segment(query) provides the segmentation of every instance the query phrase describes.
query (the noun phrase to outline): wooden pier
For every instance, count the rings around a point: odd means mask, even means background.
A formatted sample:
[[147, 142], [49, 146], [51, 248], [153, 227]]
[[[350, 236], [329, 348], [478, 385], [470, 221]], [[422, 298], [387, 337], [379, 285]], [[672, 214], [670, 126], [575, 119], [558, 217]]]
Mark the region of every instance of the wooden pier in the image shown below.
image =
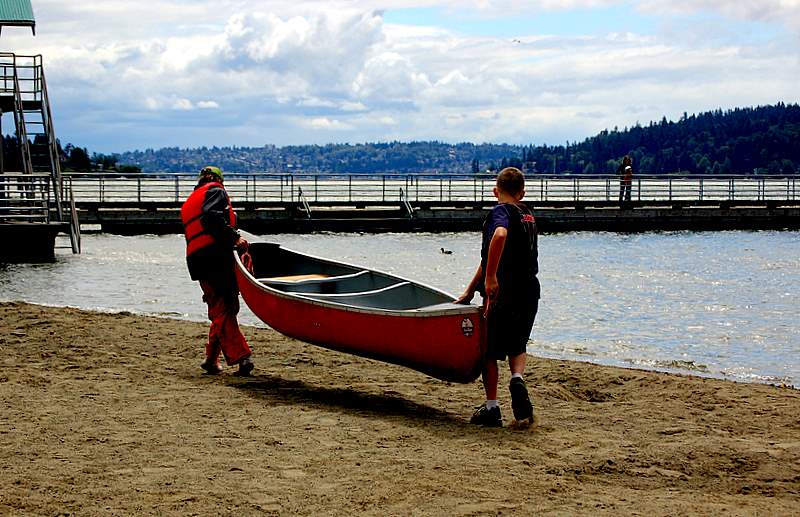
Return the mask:
[[[478, 231], [486, 213], [494, 204], [494, 177], [466, 175], [304, 175], [228, 174], [225, 181], [244, 230], [261, 234], [324, 231]], [[637, 232], [642, 231], [764, 229], [800, 229], [800, 182], [796, 176], [639, 176], [634, 180], [631, 201], [619, 201], [619, 178], [614, 176], [534, 176], [527, 179], [525, 200], [534, 208], [541, 232], [590, 231]], [[101, 231], [121, 234], [182, 233], [179, 208], [196, 184], [195, 175], [154, 175], [72, 174], [65, 177], [73, 192], [81, 223]]]

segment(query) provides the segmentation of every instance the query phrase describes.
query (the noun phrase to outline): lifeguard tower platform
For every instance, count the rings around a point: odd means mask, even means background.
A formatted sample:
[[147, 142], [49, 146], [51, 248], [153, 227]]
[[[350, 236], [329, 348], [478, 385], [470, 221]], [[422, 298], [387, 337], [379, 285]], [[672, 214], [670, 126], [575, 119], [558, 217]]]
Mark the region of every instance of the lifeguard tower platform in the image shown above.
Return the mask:
[[[59, 233], [69, 234], [72, 253], [80, 253], [80, 229], [70, 190], [66, 191], [62, 180], [58, 149], [41, 55], [26, 56], [8, 52], [0, 52], [0, 134], [4, 134], [3, 121], [13, 119], [15, 137], [3, 139], [3, 148], [0, 154], [0, 262], [23, 262], [46, 261], [55, 259], [56, 237]], [[35, 35], [35, 21], [30, 0], [0, 0], [0, 35], [6, 26], [29, 27]]]

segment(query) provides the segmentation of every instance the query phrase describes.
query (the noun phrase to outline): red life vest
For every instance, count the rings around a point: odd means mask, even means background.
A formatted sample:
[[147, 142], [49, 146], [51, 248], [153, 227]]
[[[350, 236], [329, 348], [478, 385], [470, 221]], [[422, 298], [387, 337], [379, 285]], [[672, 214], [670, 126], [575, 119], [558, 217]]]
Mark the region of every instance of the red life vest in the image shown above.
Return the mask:
[[[203, 214], [202, 206], [205, 200], [206, 192], [212, 188], [224, 188], [221, 183], [215, 182], [211, 182], [196, 189], [187, 199], [181, 207], [181, 218], [184, 226], [185, 236], [187, 244], [186, 254], [188, 256], [193, 254], [199, 250], [215, 243], [216, 241], [211, 234], [206, 231], [202, 224], [201, 218]], [[229, 222], [231, 226], [235, 228], [236, 224], [236, 215], [229, 201], [228, 207], [229, 211]]]

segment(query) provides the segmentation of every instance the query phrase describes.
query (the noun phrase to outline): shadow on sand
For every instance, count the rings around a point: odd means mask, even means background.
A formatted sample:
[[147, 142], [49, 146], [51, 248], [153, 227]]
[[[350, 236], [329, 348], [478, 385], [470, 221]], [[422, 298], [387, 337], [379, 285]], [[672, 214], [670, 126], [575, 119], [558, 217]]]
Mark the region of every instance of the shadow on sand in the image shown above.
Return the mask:
[[226, 385], [245, 391], [248, 395], [268, 401], [273, 404], [285, 404], [289, 405], [304, 404], [308, 406], [328, 408], [372, 418], [384, 418], [402, 417], [414, 425], [427, 426], [434, 424], [455, 425], [462, 428], [471, 427], [462, 417], [408, 400], [398, 393], [392, 392], [381, 394], [366, 393], [354, 388], [341, 388], [314, 386], [300, 380], [291, 380], [269, 375], [260, 375], [247, 378], [240, 378], [229, 376], [224, 377]]

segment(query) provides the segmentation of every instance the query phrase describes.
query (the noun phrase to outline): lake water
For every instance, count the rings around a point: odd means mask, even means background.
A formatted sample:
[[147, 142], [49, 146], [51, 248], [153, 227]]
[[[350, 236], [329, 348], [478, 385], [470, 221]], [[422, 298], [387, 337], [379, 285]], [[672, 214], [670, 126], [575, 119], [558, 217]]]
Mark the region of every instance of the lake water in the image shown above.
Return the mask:
[[[726, 232], [704, 233], [679, 232], [625, 235], [605, 233], [577, 233], [540, 236], [540, 273], [543, 295], [529, 350], [534, 355], [640, 368], [722, 377], [734, 380], [792, 384], [800, 384], [800, 232]], [[184, 260], [184, 243], [181, 235], [127, 237], [99, 234], [84, 235], [82, 256], [60, 252], [55, 263], [34, 265], [0, 265], [0, 300], [22, 300], [40, 304], [152, 314], [194, 320], [206, 319], [199, 287], [189, 279]], [[272, 235], [263, 238], [299, 251], [391, 272], [459, 294], [470, 279], [479, 259], [479, 233], [439, 233], [435, 234], [342, 234]], [[243, 303], [240, 319], [243, 324], [262, 325]], [[441, 248], [453, 251], [443, 255]]]

